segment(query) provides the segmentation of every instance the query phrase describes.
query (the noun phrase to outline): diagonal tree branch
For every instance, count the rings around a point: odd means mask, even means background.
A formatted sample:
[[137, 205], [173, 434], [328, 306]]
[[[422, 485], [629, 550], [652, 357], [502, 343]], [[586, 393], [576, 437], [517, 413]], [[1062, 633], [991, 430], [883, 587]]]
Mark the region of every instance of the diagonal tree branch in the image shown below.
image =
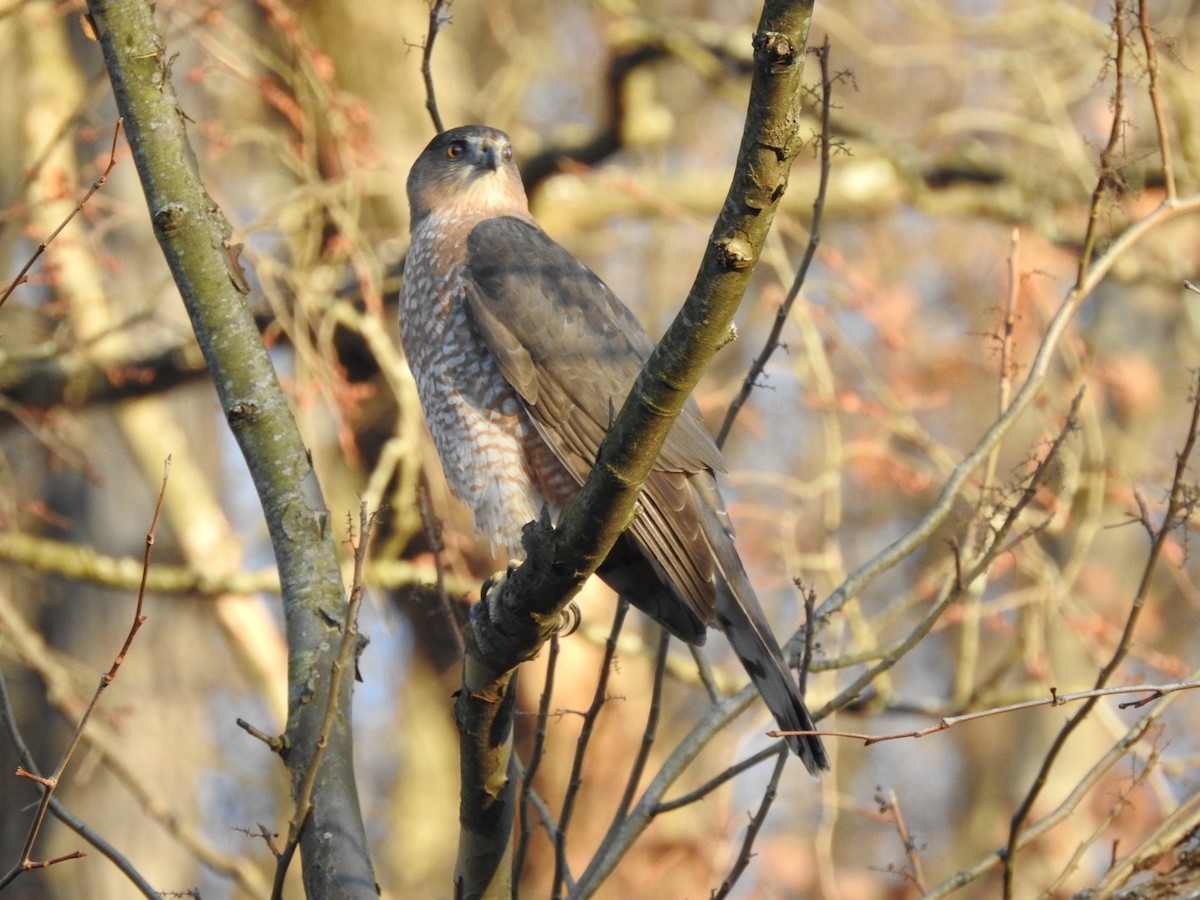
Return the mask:
[[[345, 602], [332, 528], [305, 447], [245, 300], [248, 289], [229, 223], [203, 187], [171, 78], [171, 59], [155, 25], [153, 5], [145, 0], [91, 0], [88, 6], [144, 190], [155, 233], [178, 286], [225, 414], [244, 456], [263, 507], [281, 577], [289, 648], [289, 719], [281, 751], [298, 792], [314, 756], [344, 621]], [[312, 793], [314, 807], [301, 837], [305, 885], [310, 896], [329, 898], [377, 896], [353, 775], [349, 714], [352, 679], [345, 679], [336, 701], [342, 712], [328, 735], [328, 747]]]
[[461, 734], [462, 782], [460, 853], [455, 879], [458, 896], [498, 896], [510, 893], [508, 859], [515, 792], [510, 778], [514, 666], [535, 655], [557, 624], [562, 611], [601, 562], [634, 516], [638, 494], [674, 421], [710, 360], [731, 338], [731, 321], [750, 280], [801, 143], [797, 112], [813, 0], [766, 0], [754, 40], [754, 68], [747, 116], [732, 185], [709, 240], [700, 269], [685, 304], [637, 380], [607, 436], [590, 477], [556, 530], [546, 520], [528, 525], [523, 543], [529, 558], [475, 607], [468, 633], [463, 685], [455, 708]]

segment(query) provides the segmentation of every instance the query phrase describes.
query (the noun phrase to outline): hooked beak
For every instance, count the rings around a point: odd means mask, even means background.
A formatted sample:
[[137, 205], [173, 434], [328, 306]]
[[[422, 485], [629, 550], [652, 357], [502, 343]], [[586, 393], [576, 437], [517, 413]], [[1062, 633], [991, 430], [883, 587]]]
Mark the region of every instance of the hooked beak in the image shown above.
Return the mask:
[[482, 167], [493, 172], [498, 170], [501, 164], [500, 151], [498, 147], [492, 144], [489, 144], [484, 147], [483, 154]]

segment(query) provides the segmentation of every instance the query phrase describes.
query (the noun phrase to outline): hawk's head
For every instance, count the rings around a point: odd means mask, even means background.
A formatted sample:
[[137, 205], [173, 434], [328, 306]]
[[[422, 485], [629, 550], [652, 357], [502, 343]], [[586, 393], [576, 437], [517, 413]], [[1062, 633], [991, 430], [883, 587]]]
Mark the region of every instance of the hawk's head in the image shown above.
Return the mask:
[[512, 160], [511, 140], [504, 132], [486, 126], [470, 125], [447, 130], [434, 138], [414, 163], [406, 183], [413, 225], [432, 213], [442, 214], [460, 212], [485, 213], [489, 216], [527, 213], [528, 205], [518, 169]]

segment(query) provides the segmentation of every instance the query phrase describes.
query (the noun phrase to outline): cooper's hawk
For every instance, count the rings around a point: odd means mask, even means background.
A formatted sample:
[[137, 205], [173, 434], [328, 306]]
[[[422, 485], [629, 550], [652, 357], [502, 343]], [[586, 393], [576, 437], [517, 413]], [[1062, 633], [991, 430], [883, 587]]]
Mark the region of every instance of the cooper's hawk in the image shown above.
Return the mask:
[[[425, 413], [451, 490], [472, 509], [477, 530], [510, 556], [520, 555], [522, 527], [547, 507], [554, 519], [566, 508], [589, 473], [608, 425], [654, 347], [654, 342], [603, 281], [544, 233], [532, 218], [508, 136], [490, 127], [466, 126], [438, 134], [417, 159], [407, 180], [412, 236], [401, 299], [400, 332]], [[811, 730], [813, 724], [734, 548], [732, 526], [717, 490], [714, 471], [723, 468], [720, 452], [705, 429], [695, 402], [690, 402], [673, 427], [641, 497], [641, 511], [597, 572], [607, 583], [681, 639], [701, 645], [710, 624], [723, 630], [782, 730]], [[812, 773], [829, 765], [819, 738], [788, 737], [788, 744]]]

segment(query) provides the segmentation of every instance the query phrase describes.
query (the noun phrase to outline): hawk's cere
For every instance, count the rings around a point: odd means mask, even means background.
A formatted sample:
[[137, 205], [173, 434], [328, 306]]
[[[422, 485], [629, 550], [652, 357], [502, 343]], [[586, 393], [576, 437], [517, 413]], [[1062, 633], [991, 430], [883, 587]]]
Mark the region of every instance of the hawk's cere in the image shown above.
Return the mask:
[[[521, 529], [547, 506], [553, 519], [563, 512], [591, 470], [610, 419], [621, 405], [654, 345], [633, 315], [595, 274], [548, 237], [533, 220], [507, 135], [489, 127], [469, 126], [449, 130], [435, 137], [415, 162], [407, 182], [412, 234], [401, 299], [400, 328], [403, 344], [450, 488], [473, 512], [477, 530], [511, 557], [521, 555]], [[681, 639], [700, 645], [710, 624], [723, 630], [782, 730], [809, 730], [814, 727], [736, 552], [730, 520], [717, 490], [714, 471], [723, 468], [720, 452], [705, 429], [694, 401], [689, 403], [673, 427], [641, 497], [641, 512], [597, 572], [607, 583]], [[789, 745], [812, 773], [829, 765], [819, 738], [788, 737]]]

